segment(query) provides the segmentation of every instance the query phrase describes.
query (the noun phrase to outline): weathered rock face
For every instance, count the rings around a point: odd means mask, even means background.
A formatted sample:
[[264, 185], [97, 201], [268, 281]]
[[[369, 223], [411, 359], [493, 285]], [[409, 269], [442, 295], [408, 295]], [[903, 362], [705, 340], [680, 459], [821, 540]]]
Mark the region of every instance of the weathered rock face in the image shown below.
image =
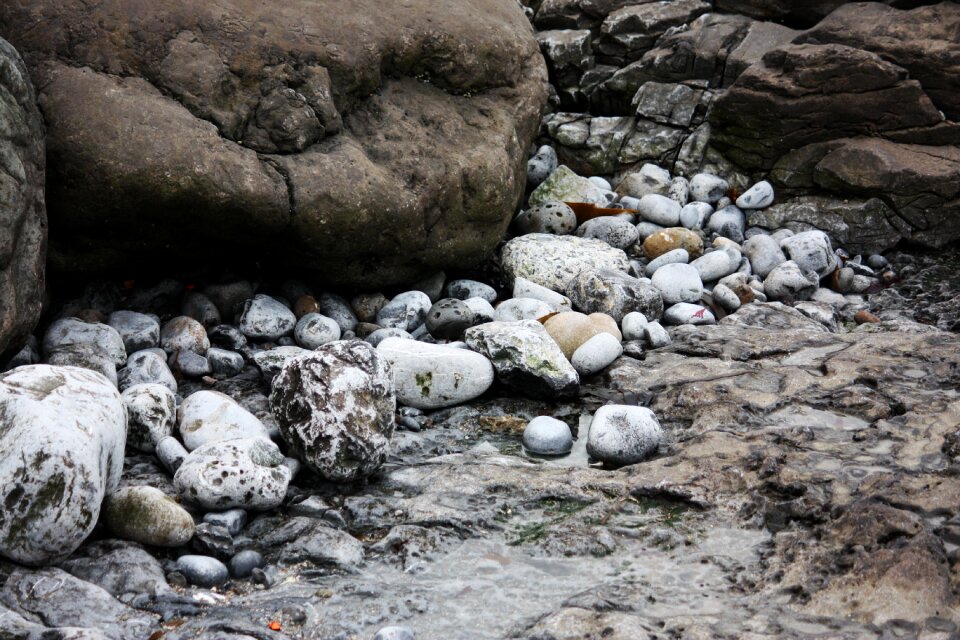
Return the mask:
[[0, 463], [0, 477], [5, 495], [5, 507], [0, 514], [0, 554], [23, 564], [44, 564], [61, 560], [74, 551], [95, 527], [104, 496], [116, 490], [122, 472], [126, 434], [126, 415], [120, 395], [103, 375], [79, 368], [33, 365], [18, 368], [0, 376], [0, 448], [4, 453]]
[[364, 0], [346, 9], [339, 2], [294, 0], [268, 6], [239, 0], [217, 5], [187, 6], [175, 1], [90, 3], [74, 1], [6, 4], [0, 10], [0, 31], [22, 48], [37, 79], [49, 133], [52, 215], [59, 233], [51, 242], [54, 266], [89, 269], [115, 267], [132, 254], [142, 257], [175, 248], [181, 257], [235, 254], [241, 248], [275, 255], [343, 282], [372, 286], [407, 279], [427, 269], [477, 262], [494, 248], [524, 190], [525, 156], [546, 99], [545, 72], [536, 42], [520, 8], [510, 0], [386, 3]]
[[34, 91], [25, 65], [11, 45], [0, 38], [0, 362], [20, 348], [39, 318], [43, 295], [46, 246], [46, 213], [44, 192], [45, 155], [43, 121], [37, 108]]

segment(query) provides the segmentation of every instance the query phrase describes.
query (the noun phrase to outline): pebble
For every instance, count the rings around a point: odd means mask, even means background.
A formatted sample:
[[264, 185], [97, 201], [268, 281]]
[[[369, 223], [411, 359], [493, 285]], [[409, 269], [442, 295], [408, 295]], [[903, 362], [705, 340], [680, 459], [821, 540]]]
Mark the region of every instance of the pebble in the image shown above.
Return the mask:
[[446, 273], [443, 271], [438, 271], [415, 282], [410, 286], [411, 290], [421, 291], [426, 294], [432, 303], [437, 302], [441, 297], [446, 279]]
[[698, 270], [689, 264], [676, 263], [662, 266], [654, 274], [652, 278], [653, 286], [659, 290], [664, 302], [668, 304], [683, 303], [691, 303], [699, 301], [703, 294], [703, 284]]
[[744, 232], [746, 228], [746, 219], [743, 211], [732, 205], [717, 209], [709, 218], [707, 224], [707, 229], [712, 232], [722, 236], [733, 240], [738, 243], [742, 243], [744, 239]]
[[207, 351], [207, 358], [212, 372], [215, 376], [224, 377], [231, 377], [238, 374], [242, 371], [244, 364], [244, 359], [240, 354], [233, 351], [212, 347]]
[[127, 417], [127, 446], [146, 453], [153, 453], [157, 442], [172, 434], [176, 416], [176, 399], [173, 391], [163, 385], [152, 383], [129, 386], [121, 394]]
[[608, 202], [605, 192], [587, 179], [579, 175], [564, 165], [559, 165], [530, 195], [528, 201], [530, 206], [548, 202], [580, 202], [589, 203], [601, 206], [606, 206]]
[[177, 439], [171, 435], [163, 438], [156, 443], [154, 453], [168, 471], [173, 475], [189, 453]]
[[760, 209], [768, 207], [773, 203], [774, 197], [774, 191], [772, 185], [766, 181], [762, 181], [752, 186], [739, 197], [736, 201], [736, 206], [742, 209]]
[[178, 389], [178, 384], [167, 364], [165, 356], [153, 350], [142, 350], [131, 355], [126, 363], [126, 367], [118, 372], [118, 387], [122, 391], [139, 384], [161, 384], [175, 393]]
[[690, 181], [690, 198], [694, 201], [703, 202], [712, 204], [717, 202], [724, 197], [730, 186], [727, 181], [715, 175], [706, 173], [701, 173], [694, 176]]
[[659, 268], [668, 264], [689, 264], [689, 254], [687, 250], [679, 248], [662, 254], [648, 263], [644, 270], [645, 274], [651, 278]]
[[187, 316], [196, 320], [206, 327], [212, 327], [221, 324], [221, 315], [216, 305], [205, 294], [195, 291], [189, 291], [184, 295], [180, 311], [183, 316]]
[[517, 277], [514, 281], [512, 296], [514, 298], [530, 298], [540, 300], [551, 306], [558, 311], [568, 311], [572, 309], [572, 302], [568, 297], [554, 291], [543, 286], [521, 277]]
[[194, 319], [187, 316], [178, 316], [165, 323], [160, 331], [160, 347], [169, 354], [178, 351], [191, 351], [200, 355], [204, 355], [211, 345], [205, 327]]
[[871, 254], [867, 259], [867, 265], [872, 268], [876, 270], [881, 270], [889, 266], [889, 261], [883, 256], [879, 254]]
[[388, 299], [379, 291], [374, 293], [364, 293], [354, 296], [351, 301], [351, 307], [359, 323], [375, 323], [377, 314], [388, 303]]
[[657, 288], [651, 284], [620, 271], [605, 269], [588, 269], [583, 270], [568, 283], [566, 293], [571, 300], [575, 309], [585, 313], [601, 313], [611, 316], [617, 324], [628, 313], [635, 311], [643, 313], [650, 318], [659, 318], [663, 312], [663, 300]]
[[639, 202], [638, 211], [639, 215], [644, 219], [649, 222], [666, 227], [676, 227], [679, 223], [679, 218], [681, 209], [681, 205], [674, 200], [662, 195], [654, 194], [649, 194], [642, 197]]
[[857, 324], [880, 323], [880, 319], [875, 315], [865, 310], [860, 310], [854, 314], [854, 319]]
[[669, 198], [677, 202], [682, 207], [688, 203], [690, 195], [690, 183], [685, 177], [679, 176], [675, 176], [672, 180], [668, 195]]
[[534, 298], [511, 298], [500, 303], [495, 310], [494, 320], [498, 322], [508, 322], [531, 319], [536, 320], [556, 312], [555, 307], [541, 300]]
[[646, 163], [639, 170], [627, 174], [617, 187], [617, 192], [622, 196], [641, 198], [649, 194], [667, 195], [671, 186], [671, 178], [669, 172], [655, 164]]
[[766, 277], [773, 269], [787, 260], [786, 256], [781, 249], [779, 243], [770, 235], [756, 235], [746, 240], [742, 245], [743, 251], [749, 260], [752, 271], [762, 278]]
[[671, 344], [672, 340], [668, 332], [662, 326], [659, 322], [649, 322], [644, 328], [644, 336], [650, 347], [654, 349], [667, 346]]
[[266, 560], [260, 553], [254, 550], [244, 550], [234, 555], [229, 562], [229, 567], [230, 575], [236, 579], [241, 579], [249, 577], [253, 574], [254, 569], [261, 569], [266, 566]]
[[494, 370], [489, 360], [479, 353], [442, 345], [435, 345], [409, 340], [390, 338], [377, 345], [377, 351], [389, 364], [398, 402], [404, 405], [425, 409], [434, 409], [456, 405], [474, 399], [487, 391], [494, 381]]
[[644, 221], [637, 224], [636, 227], [640, 240], [643, 241], [650, 236], [664, 230], [664, 226], [649, 222]]
[[824, 232], [817, 230], [812, 230], [799, 233], [780, 241], [780, 247], [793, 262], [804, 272], [814, 271], [820, 278], [825, 277], [835, 270], [837, 265], [837, 259], [833, 252], [829, 237]]
[[576, 215], [572, 208], [563, 202], [551, 201], [529, 207], [528, 209], [518, 214], [514, 221], [514, 226], [519, 234], [541, 233], [559, 235], [565, 235], [573, 233], [577, 228], [577, 220]]
[[275, 377], [283, 366], [289, 361], [307, 354], [311, 353], [311, 351], [295, 346], [280, 346], [275, 348], [256, 352], [252, 356], [255, 365], [260, 369], [262, 377], [268, 382], [272, 382]]
[[505, 384], [514, 388], [524, 394], [547, 399], [575, 395], [579, 389], [579, 376], [559, 347], [541, 323], [533, 320], [514, 322], [495, 322], [479, 325], [466, 330], [465, 341], [471, 349], [486, 356], [493, 364], [498, 379]]
[[226, 394], [210, 390], [200, 390], [187, 397], [181, 404], [178, 410], [178, 429], [186, 449], [192, 451], [204, 445], [215, 442], [240, 438], [269, 438], [269, 431], [259, 419]]
[[804, 301], [795, 304], [794, 308], [808, 317], [819, 322], [832, 330], [836, 330], [837, 326], [836, 314], [834, 308], [829, 304], [812, 301]]
[[586, 268], [604, 268], [627, 272], [629, 268], [629, 262], [625, 253], [598, 240], [573, 236], [557, 236], [545, 234], [530, 234], [511, 239], [504, 245], [501, 255], [502, 268], [510, 286], [517, 277], [522, 277], [554, 291], [564, 291], [569, 280]]
[[131, 354], [142, 349], [155, 347], [159, 345], [160, 326], [158, 319], [154, 316], [127, 310], [120, 310], [109, 314], [108, 325], [115, 329], [121, 337], [126, 353]]
[[737, 293], [724, 284], [717, 283], [713, 288], [711, 293], [714, 301], [718, 303], [721, 307], [729, 313], [736, 311], [743, 303]]
[[681, 302], [673, 305], [664, 312], [663, 322], [670, 325], [681, 325], [685, 324], [696, 325], [701, 325], [716, 324], [716, 320], [712, 312], [705, 307], [700, 305]]
[[173, 499], [156, 488], [148, 486], [133, 486], [120, 489], [109, 496], [105, 502], [101, 519], [109, 531], [119, 538], [153, 546], [168, 547], [176, 547], [184, 545], [193, 537], [195, 530], [194, 518]]
[[229, 575], [227, 567], [220, 561], [213, 557], [197, 555], [183, 555], [176, 562], [176, 570], [182, 574], [190, 584], [203, 588], [213, 588], [224, 584], [228, 579]]
[[435, 302], [428, 312], [426, 320], [426, 327], [430, 334], [436, 338], [447, 340], [452, 340], [460, 338], [465, 330], [475, 323], [475, 317], [473, 311], [461, 300], [453, 298], [446, 298]]
[[446, 293], [448, 297], [462, 300], [466, 300], [470, 298], [481, 298], [492, 305], [497, 300], [497, 292], [492, 286], [475, 280], [459, 279], [448, 283], [446, 289]]
[[199, 447], [189, 454], [174, 474], [173, 483], [181, 497], [208, 510], [219, 510], [237, 507], [253, 510], [268, 510], [279, 506], [284, 499], [291, 476], [290, 470], [283, 464], [284, 458], [276, 444], [267, 439], [258, 437], [214, 441]]
[[543, 145], [538, 150], [536, 154], [528, 160], [527, 167], [527, 183], [529, 187], [536, 187], [543, 183], [558, 166], [558, 160], [556, 152], [553, 148], [547, 145]]
[[218, 512], [210, 512], [204, 515], [203, 521], [207, 523], [225, 528], [230, 535], [234, 536], [238, 535], [246, 524], [248, 516], [246, 510], [239, 508]]
[[647, 318], [642, 314], [638, 312], [633, 312], [625, 315], [621, 323], [621, 327], [622, 337], [624, 341], [629, 341], [644, 339], [644, 330], [649, 322]]
[[397, 338], [413, 340], [413, 336], [409, 333], [401, 329], [391, 328], [385, 328], [383, 329], [379, 329], [373, 332], [365, 338], [365, 341], [375, 347], [376, 347], [383, 341], [389, 338]]
[[399, 294], [383, 307], [377, 315], [377, 324], [385, 328], [396, 328], [411, 332], [424, 324], [428, 312], [432, 305], [431, 301], [428, 295], [420, 291], [408, 291]]
[[615, 217], [605, 216], [589, 220], [576, 229], [576, 235], [581, 237], [598, 239], [615, 248], [627, 250], [639, 241], [639, 234], [634, 225], [630, 221]]
[[716, 281], [723, 277], [735, 273], [740, 264], [741, 256], [739, 252], [735, 250], [716, 250], [705, 254], [699, 258], [691, 262], [690, 266], [694, 268], [698, 273], [702, 282], [711, 282]]
[[613, 190], [612, 186], [609, 181], [602, 177], [598, 176], [591, 176], [587, 178], [598, 187], [607, 191], [611, 191]]
[[489, 301], [483, 298], [477, 297], [468, 298], [463, 301], [471, 310], [474, 314], [474, 324], [476, 324], [493, 321], [495, 314], [495, 310]]
[[615, 320], [606, 314], [600, 313], [595, 313], [588, 315], [578, 312], [563, 312], [552, 317], [544, 323], [544, 327], [548, 334], [559, 347], [565, 358], [571, 359], [578, 348], [590, 339], [600, 333], [608, 333], [620, 341], [622, 336]]
[[235, 351], [239, 351], [248, 345], [247, 339], [236, 326], [222, 324], [208, 330], [208, 336], [211, 343], [221, 348]]
[[207, 358], [192, 351], [176, 351], [168, 357], [168, 364], [171, 370], [177, 372], [183, 376], [191, 378], [199, 378], [209, 374], [213, 371]]
[[300, 318], [297, 322], [294, 329], [294, 338], [298, 345], [305, 349], [312, 350], [324, 344], [341, 339], [341, 329], [337, 322], [330, 318], [317, 313], [308, 313]]
[[680, 225], [688, 229], [702, 229], [708, 218], [714, 211], [714, 207], [707, 203], [703, 202], [692, 202], [685, 205], [681, 210], [679, 220]]
[[341, 334], [354, 330], [358, 322], [358, 318], [354, 313], [350, 303], [342, 296], [330, 293], [323, 293], [318, 300], [319, 311], [322, 315], [335, 321], [340, 328]]
[[382, 627], [377, 631], [372, 640], [417, 640], [413, 630], [406, 627], [394, 626]]
[[204, 288], [203, 292], [217, 307], [221, 314], [221, 318], [229, 322], [242, 310], [244, 302], [254, 296], [254, 289], [250, 282], [243, 280], [231, 283], [210, 285]]
[[293, 308], [294, 316], [299, 320], [304, 316], [313, 313], [319, 313], [320, 310], [318, 302], [314, 296], [309, 294], [305, 294], [296, 298]]
[[702, 255], [704, 247], [702, 238], [698, 233], [681, 227], [674, 227], [667, 229], [663, 229], [648, 236], [643, 243], [643, 252], [645, 257], [652, 260], [670, 251], [677, 249], [683, 249], [687, 251], [690, 257], [694, 259]]
[[548, 416], [538, 416], [530, 421], [525, 428], [522, 437], [522, 444], [530, 454], [555, 456], [568, 454], [571, 450], [573, 445], [573, 438], [569, 426], [561, 420]]
[[642, 461], [656, 452], [660, 446], [663, 434], [661, 427], [654, 413], [649, 408], [627, 405], [606, 405], [597, 410], [590, 425], [587, 443], [587, 453], [593, 458], [609, 465], [620, 466], [632, 464]]
[[816, 273], [812, 271], [803, 272], [796, 262], [789, 260], [779, 265], [767, 275], [763, 282], [766, 295], [770, 300], [808, 300], [818, 288], [818, 278]]
[[239, 322], [239, 329], [247, 338], [257, 340], [276, 340], [292, 332], [297, 322], [295, 314], [277, 299], [263, 294], [257, 294], [254, 298], [246, 301]]
[[609, 333], [603, 332], [592, 337], [575, 350], [571, 358], [571, 363], [581, 378], [600, 372], [614, 362], [623, 352], [621, 341]]

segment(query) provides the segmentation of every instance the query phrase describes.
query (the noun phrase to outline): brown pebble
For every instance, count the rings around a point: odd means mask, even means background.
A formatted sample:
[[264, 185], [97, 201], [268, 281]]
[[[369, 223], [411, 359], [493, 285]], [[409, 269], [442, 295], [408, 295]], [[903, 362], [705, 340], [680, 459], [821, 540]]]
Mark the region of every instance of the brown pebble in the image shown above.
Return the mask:
[[857, 324], [874, 323], [880, 323], [881, 321], [878, 317], [866, 310], [862, 310], [855, 313], [854, 319]]
[[319, 306], [317, 301], [312, 295], [303, 295], [297, 299], [293, 310], [297, 320], [310, 313], [319, 313]]

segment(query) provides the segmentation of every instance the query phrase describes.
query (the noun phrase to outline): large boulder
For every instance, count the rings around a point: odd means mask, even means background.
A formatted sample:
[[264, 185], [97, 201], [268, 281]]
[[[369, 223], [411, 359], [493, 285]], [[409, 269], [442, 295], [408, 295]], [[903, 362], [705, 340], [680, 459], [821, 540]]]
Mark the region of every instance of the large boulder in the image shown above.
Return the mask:
[[44, 193], [45, 152], [43, 122], [35, 103], [35, 94], [24, 63], [10, 44], [0, 38], [0, 364], [20, 348], [39, 318], [43, 295], [46, 246], [46, 213]]
[[248, 262], [249, 252], [314, 271], [330, 280], [371, 287], [412, 278], [422, 272], [479, 262], [497, 245], [525, 189], [526, 155], [546, 101], [545, 66], [529, 24], [514, 0], [417, 0], [401, 3], [364, 0], [346, 5], [336, 0], [288, 0], [267, 4], [236, 0], [215, 3], [133, 0], [46, 0], [0, 5], [0, 32], [21, 48], [36, 79], [48, 128], [51, 218], [57, 231], [51, 240], [52, 267], [104, 270], [155, 257], [208, 264], [213, 256]]
[[63, 560], [78, 547], [96, 525], [103, 498], [117, 489], [122, 472], [126, 434], [126, 414], [120, 394], [102, 374], [80, 368], [31, 365], [0, 375], [0, 481], [5, 508], [0, 511], [0, 555], [24, 564], [40, 565]]

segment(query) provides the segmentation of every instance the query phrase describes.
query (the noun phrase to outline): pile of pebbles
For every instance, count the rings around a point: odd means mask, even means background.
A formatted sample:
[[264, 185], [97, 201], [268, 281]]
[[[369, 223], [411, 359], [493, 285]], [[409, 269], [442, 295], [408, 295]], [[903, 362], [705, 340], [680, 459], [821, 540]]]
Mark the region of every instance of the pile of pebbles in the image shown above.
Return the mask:
[[[490, 282], [436, 274], [390, 297], [379, 291], [342, 296], [290, 280], [273, 289], [242, 280], [196, 287], [169, 280], [148, 288], [91, 287], [6, 365], [22, 378], [47, 379], [53, 367], [79, 367], [100, 373], [118, 392], [126, 417], [126, 447], [140, 455], [154, 455], [170, 475], [162, 488], [121, 484], [109, 491], [99, 520], [115, 537], [182, 551], [168, 568], [175, 580], [210, 589], [232, 578], [267, 581], [264, 558], [257, 550], [232, 544], [252, 513], [267, 512], [283, 504], [291, 481], [305, 466], [325, 480], [347, 482], [369, 476], [383, 463], [393, 429], [421, 430], [429, 411], [464, 403], [495, 389], [548, 401], [577, 396], [582, 380], [602, 372], [624, 353], [635, 356], [671, 344], [670, 327], [714, 324], [745, 305], [779, 301], [835, 331], [878, 320], [869, 313], [866, 294], [880, 290], [895, 277], [884, 256], [850, 256], [821, 230], [764, 229], [750, 224], [751, 213], [772, 205], [775, 195], [769, 182], [759, 182], [734, 199], [724, 178], [706, 173], [682, 178], [650, 163], [625, 176], [615, 188], [604, 177], [584, 177], [559, 164], [552, 148], [542, 146], [528, 161], [529, 205], [518, 214], [494, 261], [500, 275]], [[644, 407], [610, 404], [594, 413], [585, 448], [593, 461], [614, 467], [641, 462], [657, 452], [664, 437], [656, 416]], [[526, 452], [537, 457], [569, 455], [575, 439], [567, 423], [548, 415], [531, 420], [521, 439]], [[619, 211], [580, 222], [570, 202]], [[350, 449], [349, 465], [340, 455]]]

